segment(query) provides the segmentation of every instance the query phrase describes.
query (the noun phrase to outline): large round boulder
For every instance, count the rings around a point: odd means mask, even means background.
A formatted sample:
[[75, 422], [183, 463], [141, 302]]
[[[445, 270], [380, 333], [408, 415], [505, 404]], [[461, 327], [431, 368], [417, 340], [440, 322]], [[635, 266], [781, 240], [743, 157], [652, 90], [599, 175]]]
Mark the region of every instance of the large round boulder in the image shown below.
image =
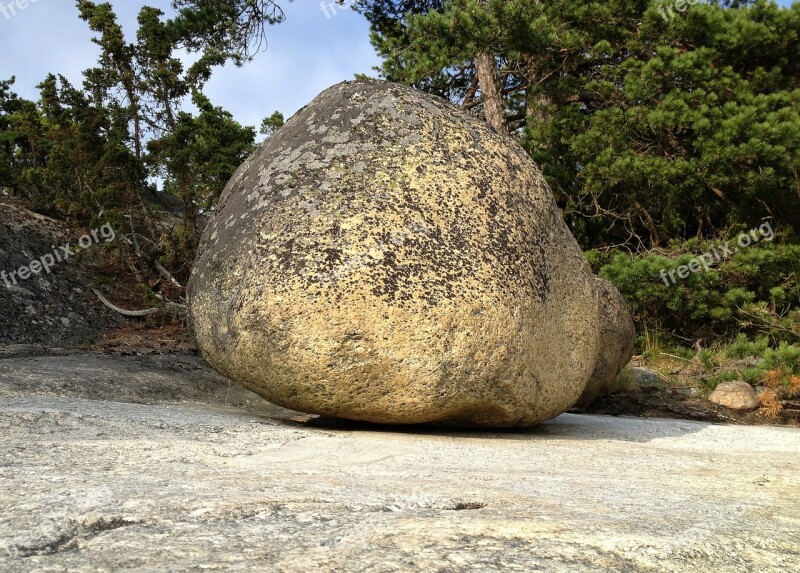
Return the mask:
[[312, 413], [383, 423], [444, 422], [498, 427], [532, 425], [559, 415], [578, 401], [595, 369], [601, 342], [599, 294], [587, 262], [562, 219], [540, 170], [517, 144], [440, 99], [399, 85], [381, 82], [347, 82], [328, 89], [298, 113], [241, 166], [228, 185], [202, 239], [189, 286], [189, 323], [204, 358], [216, 370], [281, 406]]

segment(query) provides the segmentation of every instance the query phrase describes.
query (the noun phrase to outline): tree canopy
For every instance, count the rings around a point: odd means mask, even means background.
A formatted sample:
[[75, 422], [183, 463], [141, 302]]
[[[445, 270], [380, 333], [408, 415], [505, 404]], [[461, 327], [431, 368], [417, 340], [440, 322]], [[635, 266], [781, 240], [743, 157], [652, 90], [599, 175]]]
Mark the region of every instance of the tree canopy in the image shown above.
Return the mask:
[[[202, 91], [216, 67], [229, 63], [242, 66], [266, 45], [266, 28], [284, 21], [284, 12], [271, 0], [174, 0], [169, 18], [162, 10], [145, 5], [138, 13], [138, 27], [132, 40], [126, 37], [111, 4], [80, 0], [76, 2], [80, 17], [88, 25], [101, 52], [97, 65], [84, 71], [83, 86], [75, 87], [63, 76], [49, 74], [39, 86], [41, 96], [37, 103], [20, 99], [12, 92], [14, 78], [0, 83], [0, 185], [29, 200], [40, 210], [69, 217], [110, 220], [129, 230], [120, 246], [137, 263], [140, 279], [166, 262], [176, 275], [186, 277], [200, 229], [199, 218], [212, 209], [228, 178], [254, 148], [256, 129], [239, 125], [230, 113], [212, 104]], [[174, 221], [153, 215], [158, 211], [175, 214]], [[192, 63], [185, 66], [180, 55], [187, 52], [193, 56]]]
[[707, 238], [769, 218], [790, 229], [800, 229], [800, 99], [800, 72], [795, 54], [800, 53], [800, 4], [786, 9], [768, 1], [697, 4], [669, 19], [662, 15], [667, 4], [645, 0], [596, 2], [519, 0], [453, 0], [442, 2], [362, 0], [357, 7], [371, 22], [373, 43], [383, 58], [381, 76], [438, 94], [485, 118], [492, 127], [514, 134], [543, 169], [573, 231], [586, 247], [621, 245], [635, 249], [664, 245], [673, 239]]

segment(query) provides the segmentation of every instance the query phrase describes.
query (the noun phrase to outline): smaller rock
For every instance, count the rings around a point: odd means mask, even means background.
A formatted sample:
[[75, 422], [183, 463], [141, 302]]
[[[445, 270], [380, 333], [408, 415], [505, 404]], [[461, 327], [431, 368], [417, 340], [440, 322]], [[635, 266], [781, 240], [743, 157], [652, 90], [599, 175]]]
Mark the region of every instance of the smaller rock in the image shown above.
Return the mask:
[[611, 386], [631, 359], [634, 349], [635, 327], [625, 300], [613, 284], [599, 277], [594, 277], [595, 286], [600, 300], [600, 350], [595, 365], [593, 373], [576, 405], [578, 408], [585, 409], [602, 394], [609, 392]]
[[732, 410], [753, 410], [759, 407], [759, 401], [755, 391], [751, 385], [741, 380], [720, 383], [709, 397], [709, 401]]
[[696, 397], [702, 394], [701, 389], [696, 387], [686, 386], [688, 387], [677, 387], [669, 389], [675, 394], [682, 395], [680, 396]]
[[661, 388], [665, 386], [665, 379], [659, 373], [644, 367], [637, 367], [639, 366], [633, 368], [633, 373], [636, 386], [642, 388]]

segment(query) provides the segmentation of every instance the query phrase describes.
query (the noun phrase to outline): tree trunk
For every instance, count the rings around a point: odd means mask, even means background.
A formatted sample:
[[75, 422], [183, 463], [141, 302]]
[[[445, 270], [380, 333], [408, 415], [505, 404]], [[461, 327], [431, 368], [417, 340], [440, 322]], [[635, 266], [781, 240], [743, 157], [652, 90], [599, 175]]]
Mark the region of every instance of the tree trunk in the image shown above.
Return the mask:
[[500, 133], [507, 133], [507, 127], [505, 115], [505, 108], [502, 93], [498, 85], [497, 78], [496, 62], [493, 54], [487, 53], [482, 53], [475, 56], [475, 63], [480, 89], [483, 95], [484, 110], [486, 121], [491, 128]]
[[526, 78], [527, 85], [525, 90], [526, 106], [526, 117], [533, 123], [543, 123], [551, 118], [551, 114], [549, 109], [553, 102], [552, 97], [541, 89], [541, 85], [550, 77], [554, 77], [554, 73], [544, 75], [537, 67], [536, 59], [531, 55], [524, 55], [521, 60]]
[[549, 106], [552, 105], [552, 98], [548, 95], [536, 89], [533, 85], [533, 81], [529, 79], [529, 83], [526, 95], [526, 115], [529, 120], [535, 123], [541, 123], [547, 121], [551, 117], [548, 111]]

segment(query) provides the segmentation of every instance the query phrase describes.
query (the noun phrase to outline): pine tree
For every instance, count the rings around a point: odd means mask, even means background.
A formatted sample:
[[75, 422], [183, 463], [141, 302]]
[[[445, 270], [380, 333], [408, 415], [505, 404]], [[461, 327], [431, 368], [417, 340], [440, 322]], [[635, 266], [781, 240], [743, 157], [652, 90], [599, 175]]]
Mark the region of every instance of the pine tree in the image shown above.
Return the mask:
[[[139, 12], [135, 39], [127, 39], [110, 4], [77, 0], [78, 13], [92, 31], [100, 52], [97, 65], [85, 71], [83, 86], [77, 89], [62, 77], [50, 74], [40, 85], [41, 95], [39, 102], [20, 100], [11, 90], [14, 79], [0, 83], [0, 184], [29, 199], [37, 210], [88, 221], [100, 219], [126, 231], [117, 242], [142, 282], [155, 269], [164, 274], [163, 262], [171, 265], [174, 275], [186, 279], [205, 214], [209, 213], [234, 170], [254, 148], [255, 129], [239, 125], [228, 112], [212, 104], [202, 90], [216, 68], [227, 63], [243, 65], [266, 46], [266, 27], [284, 20], [282, 9], [270, 0], [174, 0], [171, 18], [155, 7], [144, 6]], [[180, 222], [168, 221], [176, 200], [180, 206]], [[187, 52], [195, 56], [190, 65], [184, 65], [181, 56]], [[278, 116], [273, 116], [273, 125], [279, 128]], [[187, 111], [190, 102], [198, 111]]]
[[363, 1], [358, 6], [371, 22], [373, 43], [383, 57], [382, 76], [435, 93], [485, 118], [489, 124], [518, 138], [542, 167], [573, 230], [586, 247], [622, 244], [639, 249], [693, 236], [712, 237], [731, 227], [755, 226], [764, 216], [800, 230], [800, 148], [797, 92], [799, 75], [797, 62], [800, 6], [786, 9], [766, 1], [692, 5], [687, 12], [665, 22], [658, 4], [642, 0], [597, 2], [518, 0], [450, 0], [443, 3]]

